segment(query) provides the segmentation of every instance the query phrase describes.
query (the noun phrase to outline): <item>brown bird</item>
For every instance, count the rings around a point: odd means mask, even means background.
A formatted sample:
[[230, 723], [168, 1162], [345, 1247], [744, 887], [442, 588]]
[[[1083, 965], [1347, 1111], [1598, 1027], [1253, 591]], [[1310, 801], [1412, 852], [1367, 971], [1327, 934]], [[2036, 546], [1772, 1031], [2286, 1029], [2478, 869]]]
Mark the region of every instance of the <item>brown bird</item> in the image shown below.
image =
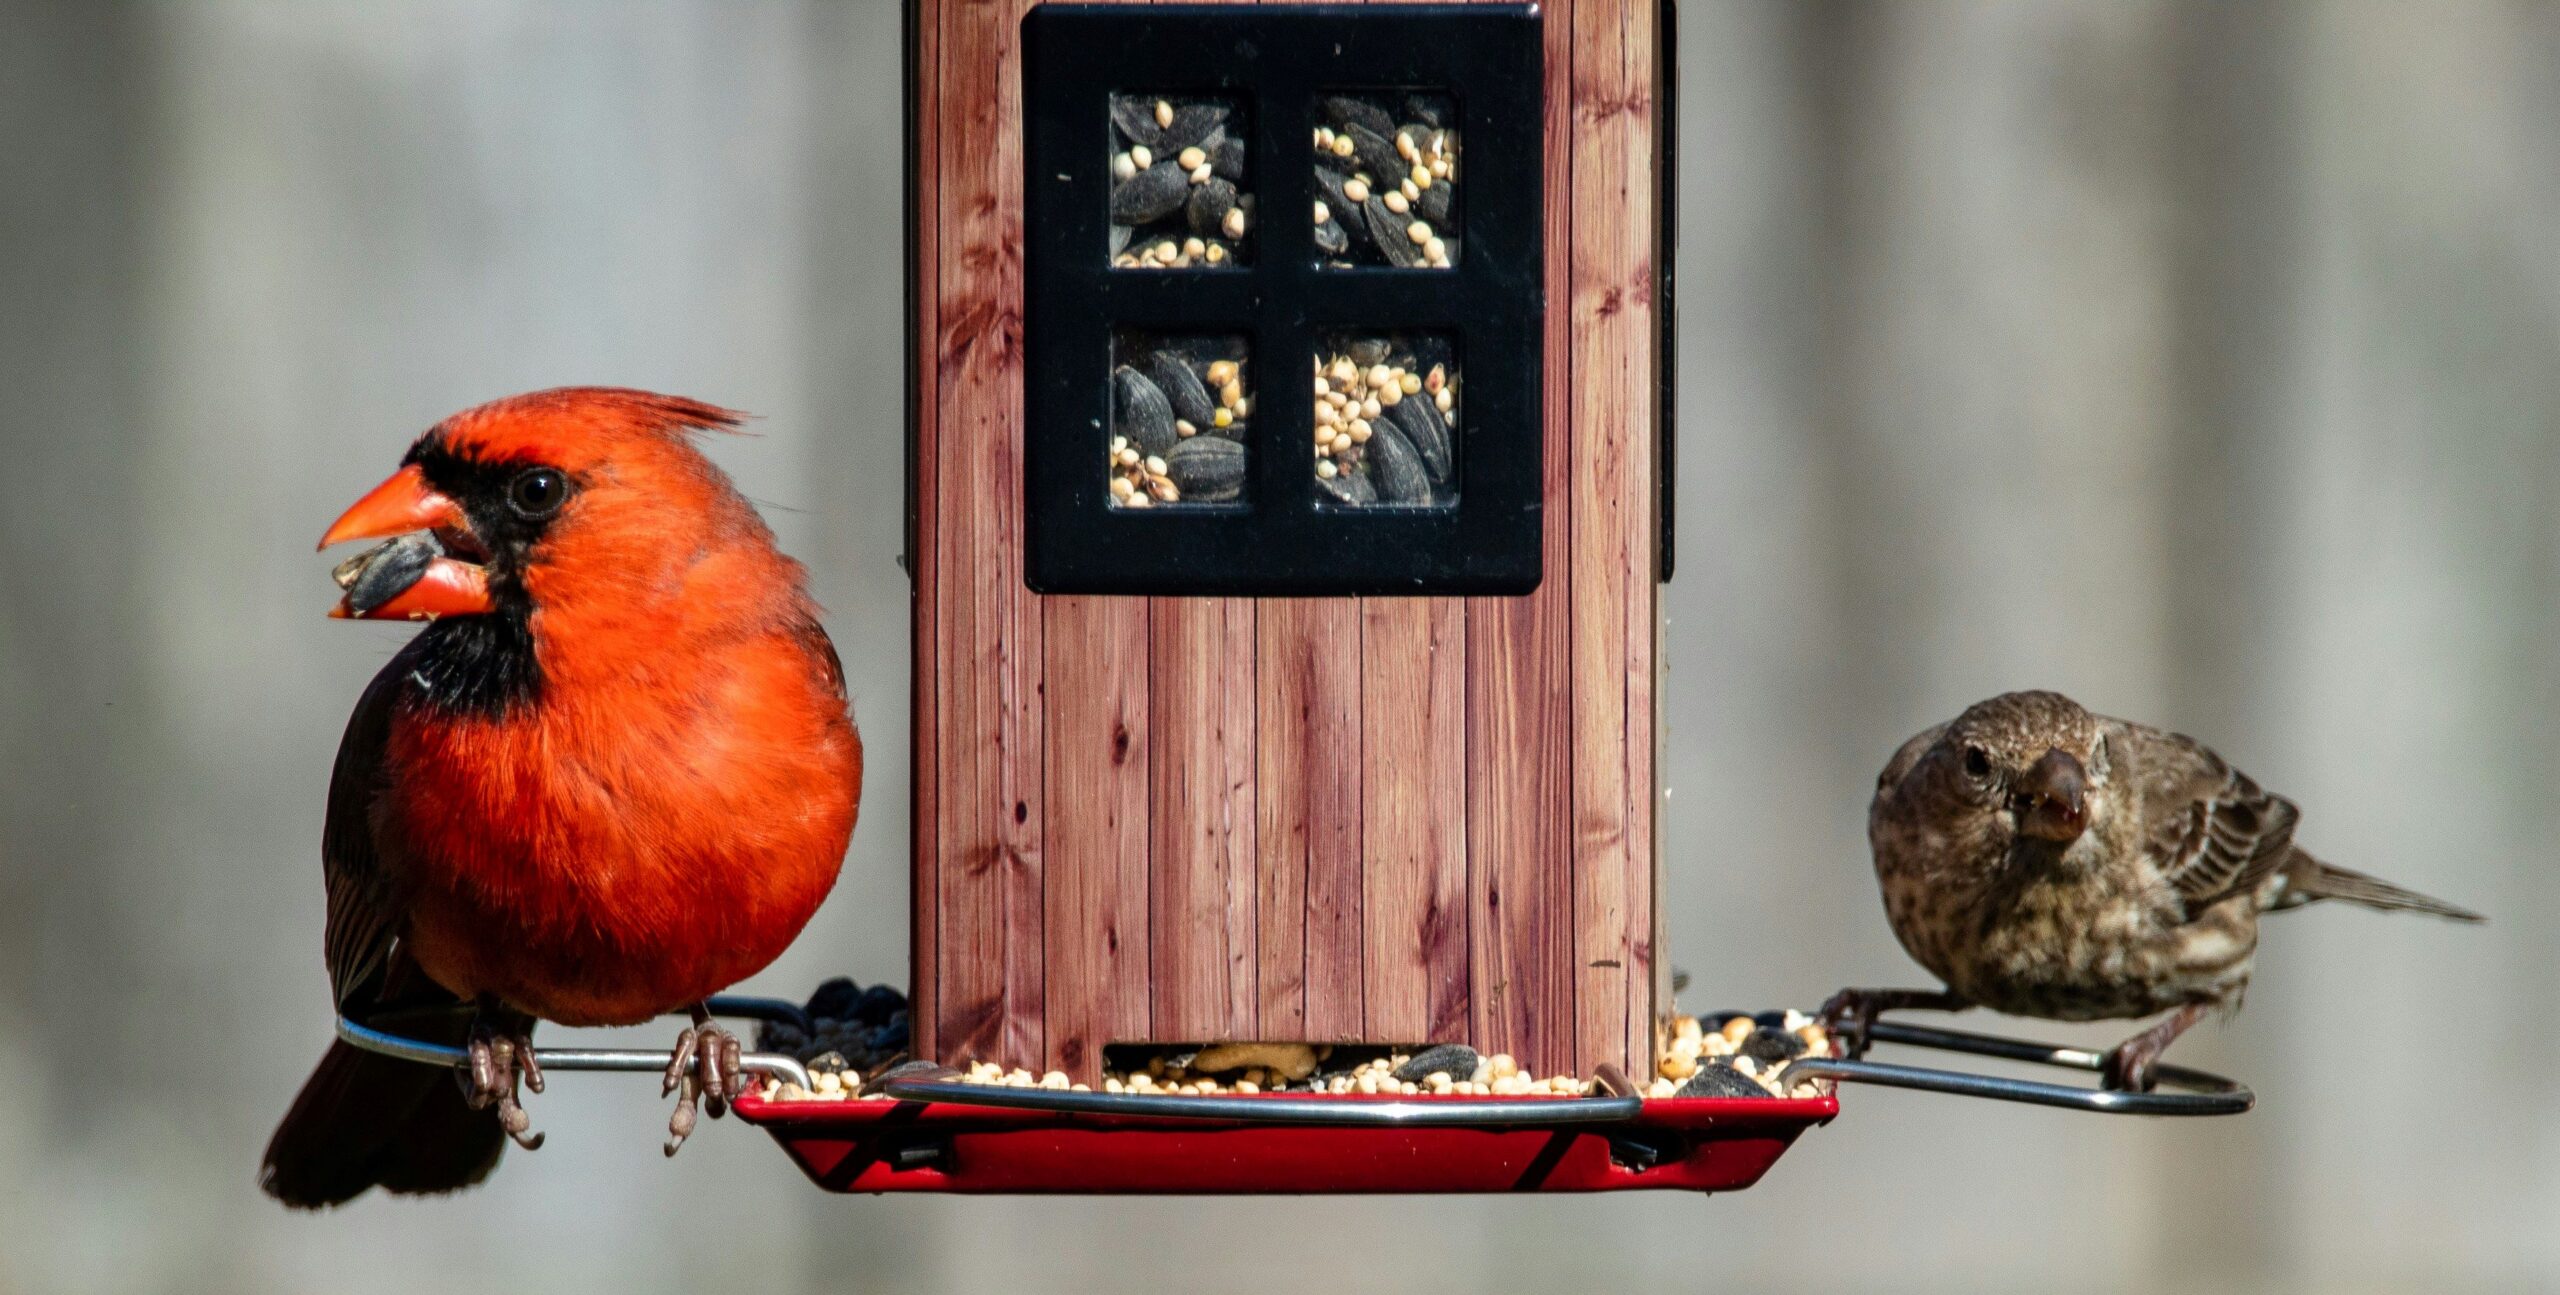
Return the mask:
[[2294, 843], [2299, 810], [2191, 738], [2091, 713], [2060, 693], [2030, 690], [1993, 697], [1905, 742], [1881, 773], [1870, 809], [1870, 843], [1890, 922], [1906, 951], [1947, 985], [1944, 991], [1846, 990], [1823, 1009], [1859, 1049], [1876, 1013], [1901, 1008], [1960, 1010], [1976, 1005], [2011, 1014], [2072, 1021], [2171, 1015], [2108, 1052], [2103, 1074], [2109, 1087], [2147, 1091], [2160, 1053], [2211, 1007], [2237, 1010], [2252, 971], [2260, 914], [2329, 899], [2479, 922], [2479, 913], [2326, 863]]

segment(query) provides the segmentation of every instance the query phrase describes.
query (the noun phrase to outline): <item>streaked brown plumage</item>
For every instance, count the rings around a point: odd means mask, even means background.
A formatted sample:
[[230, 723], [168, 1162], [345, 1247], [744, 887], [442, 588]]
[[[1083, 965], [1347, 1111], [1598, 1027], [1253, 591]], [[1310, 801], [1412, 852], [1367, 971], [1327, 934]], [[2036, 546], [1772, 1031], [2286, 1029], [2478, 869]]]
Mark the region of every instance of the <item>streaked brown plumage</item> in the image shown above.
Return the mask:
[[1992, 698], [1908, 740], [1881, 772], [1870, 812], [1870, 840], [1889, 920], [1906, 951], [1946, 983], [1946, 992], [1848, 991], [1825, 1010], [1857, 1033], [1876, 1011], [1897, 1007], [1987, 1007], [2006, 1013], [2072, 1021], [2174, 1014], [2110, 1053], [2106, 1076], [2113, 1086], [2147, 1088], [2158, 1053], [2209, 1007], [2237, 1008], [2251, 975], [2260, 914], [2329, 898], [2479, 922], [2471, 911], [2319, 860], [2293, 841], [2299, 810], [2191, 738], [2091, 713], [2057, 692], [2016, 692]]

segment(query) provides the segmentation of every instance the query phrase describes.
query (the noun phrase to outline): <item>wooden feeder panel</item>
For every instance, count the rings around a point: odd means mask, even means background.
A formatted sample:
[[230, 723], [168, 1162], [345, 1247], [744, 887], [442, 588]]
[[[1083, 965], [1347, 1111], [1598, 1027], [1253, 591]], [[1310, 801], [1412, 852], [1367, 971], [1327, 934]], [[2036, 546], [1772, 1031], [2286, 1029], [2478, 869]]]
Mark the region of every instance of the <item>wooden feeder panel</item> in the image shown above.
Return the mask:
[[1534, 1073], [1651, 1072], [1656, 1020], [1670, 1002], [1660, 949], [1657, 795], [1661, 437], [1663, 234], [1656, 0], [1550, 0], [1544, 6], [1545, 283], [1541, 583], [1521, 597], [1213, 598], [1037, 595], [1025, 585], [1021, 0], [910, 0], [909, 41], [911, 436], [914, 605], [913, 1020], [918, 1055], [1096, 1076], [1107, 1043], [1231, 1039], [1464, 1043], [1513, 1054]]

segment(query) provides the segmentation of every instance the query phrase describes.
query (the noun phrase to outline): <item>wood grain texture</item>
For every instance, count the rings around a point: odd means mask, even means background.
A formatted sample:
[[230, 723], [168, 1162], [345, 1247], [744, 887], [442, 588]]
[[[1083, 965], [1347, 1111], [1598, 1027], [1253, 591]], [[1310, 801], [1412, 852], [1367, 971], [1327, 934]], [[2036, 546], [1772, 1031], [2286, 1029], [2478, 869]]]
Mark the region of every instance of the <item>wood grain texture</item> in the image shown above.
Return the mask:
[[1571, 662], [1577, 1062], [1580, 1069], [1650, 1053], [1650, 943], [1652, 854], [1652, 454], [1652, 241], [1650, 0], [1580, 0], [1573, 53], [1571, 355], [1573, 408], [1570, 555], [1573, 570]]
[[1413, 1043], [1464, 1040], [1468, 1031], [1466, 610], [1461, 599], [1380, 599], [1362, 602], [1362, 766], [1366, 771], [1363, 825], [1366, 1031], [1370, 1039]]
[[1269, 1038], [1346, 1039], [1362, 1037], [1362, 735], [1359, 705], [1362, 625], [1357, 601], [1346, 599], [1275, 600], [1261, 610], [1256, 691], [1260, 834], [1258, 842], [1263, 1026]]
[[1111, 1042], [1149, 1037], [1148, 996], [1151, 956], [1149, 898], [1150, 710], [1148, 608], [1146, 599], [1056, 596], [1046, 599], [1047, 835], [1044, 857], [1046, 1067], [1065, 1071], [1073, 1082], [1099, 1083], [1103, 1049]]
[[1253, 694], [1232, 679], [1236, 664], [1253, 660], [1255, 604], [1248, 599], [1152, 599], [1152, 790], [1150, 846], [1154, 1038], [1183, 1041], [1254, 1038], [1258, 1011], [1255, 850], [1255, 715]]
[[936, 583], [940, 693], [936, 1045], [944, 1057], [998, 1057], [1022, 1063], [1044, 1056], [1043, 995], [1041, 608], [1022, 583], [1020, 157], [1018, 25], [1028, 0], [952, 0], [943, 6], [936, 140], [941, 228], [936, 408], [939, 571], [968, 574]]
[[1546, 0], [1545, 12], [1546, 368], [1544, 387], [1542, 584], [1530, 596], [1468, 600], [1467, 744], [1471, 1031], [1482, 1049], [1511, 1053], [1537, 1073], [1561, 1073], [1574, 1062], [1574, 898], [1565, 836], [1571, 816], [1567, 628], [1575, 575], [1568, 559], [1572, 472], [1569, 445], [1572, 398], [1568, 248], [1573, 234], [1570, 66], [1579, 0]]

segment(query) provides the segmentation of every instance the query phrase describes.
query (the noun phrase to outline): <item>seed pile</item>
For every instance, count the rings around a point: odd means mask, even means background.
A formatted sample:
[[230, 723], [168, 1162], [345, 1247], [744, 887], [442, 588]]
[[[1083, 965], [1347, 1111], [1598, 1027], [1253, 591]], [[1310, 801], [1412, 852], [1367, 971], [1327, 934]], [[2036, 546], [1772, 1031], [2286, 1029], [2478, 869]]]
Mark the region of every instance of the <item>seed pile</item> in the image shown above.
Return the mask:
[[1315, 243], [1330, 266], [1380, 265], [1401, 268], [1449, 268], [1459, 257], [1459, 134], [1451, 123], [1451, 104], [1445, 97], [1412, 94], [1401, 101], [1402, 122], [1379, 96], [1330, 95], [1323, 98], [1313, 140], [1318, 196], [1313, 209]]
[[1668, 1045], [1658, 1058], [1657, 1077], [1648, 1088], [1647, 1097], [1814, 1096], [1825, 1090], [1819, 1080], [1786, 1083], [1783, 1071], [1797, 1056], [1828, 1056], [1830, 1041], [1823, 1026], [1800, 1012], [1790, 1011], [1731, 1016], [1713, 1028], [1693, 1016], [1675, 1016]]
[[[1355, 339], [1314, 360], [1314, 473], [1332, 501], [1345, 506], [1450, 504], [1456, 499], [1454, 468], [1457, 380], [1445, 358], [1425, 365], [1413, 348], [1396, 348], [1384, 339]], [[1422, 349], [1446, 351], [1427, 338]]]
[[792, 1022], [761, 1021], [756, 1033], [756, 1050], [788, 1054], [815, 1069], [871, 1071], [904, 1055], [909, 1043], [909, 1005], [903, 992], [885, 983], [864, 988], [850, 978], [838, 977], [822, 983], [804, 1006], [812, 1027], [805, 1031]]
[[1110, 108], [1113, 131], [1110, 251], [1115, 267], [1155, 269], [1228, 266], [1242, 261], [1253, 201], [1245, 186], [1245, 147], [1240, 135], [1229, 134], [1230, 106], [1219, 102], [1116, 94]]
[[[1123, 354], [1133, 360], [1114, 369], [1112, 434], [1108, 448], [1108, 487], [1113, 507], [1146, 508], [1161, 504], [1227, 502], [1241, 497], [1247, 469], [1250, 402], [1240, 341], [1124, 345]], [[1200, 352], [1232, 351], [1202, 360]]]

